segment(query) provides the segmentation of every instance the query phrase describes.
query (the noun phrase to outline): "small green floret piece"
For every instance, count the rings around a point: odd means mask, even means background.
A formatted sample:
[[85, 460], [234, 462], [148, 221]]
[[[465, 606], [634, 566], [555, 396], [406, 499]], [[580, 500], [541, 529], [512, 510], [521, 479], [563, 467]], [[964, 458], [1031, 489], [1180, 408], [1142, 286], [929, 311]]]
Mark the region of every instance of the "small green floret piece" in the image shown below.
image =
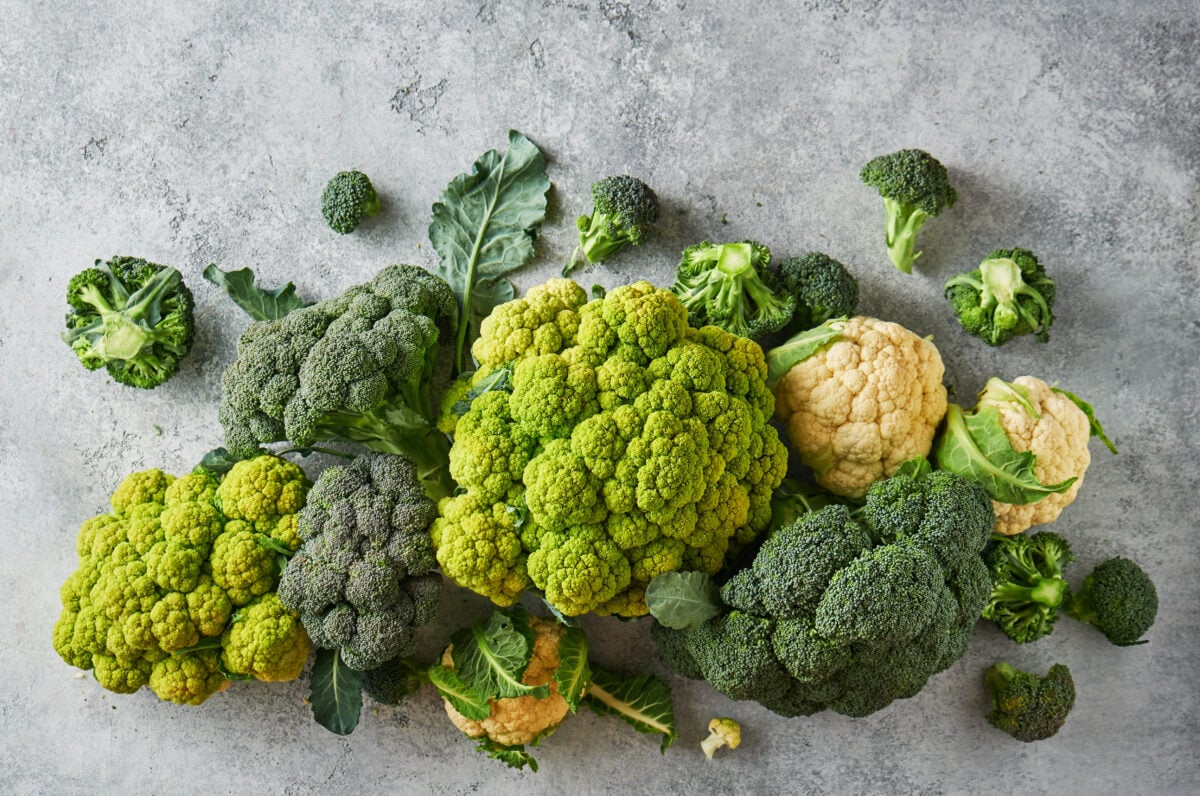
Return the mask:
[[1018, 643], [1032, 642], [1050, 633], [1058, 617], [1060, 607], [1070, 592], [1064, 576], [1064, 568], [1075, 559], [1066, 540], [1050, 531], [1031, 535], [1020, 534], [1011, 536], [995, 535], [984, 557], [992, 577], [992, 590], [981, 617], [995, 621], [1002, 632]]
[[710, 734], [701, 743], [701, 747], [707, 759], [711, 760], [716, 750], [723, 747], [727, 747], [732, 750], [739, 748], [741, 741], [741, 727], [737, 721], [728, 717], [721, 717], [710, 720], [708, 727]]
[[796, 305], [795, 297], [783, 289], [769, 267], [771, 255], [767, 246], [748, 240], [715, 245], [707, 240], [684, 249], [672, 289], [688, 311], [689, 323], [696, 328], [712, 324], [738, 336], [756, 339], [780, 330], [791, 321]]
[[156, 387], [171, 378], [190, 349], [194, 333], [193, 298], [177, 270], [138, 258], [117, 256], [108, 261], [97, 260], [95, 266], [75, 275], [68, 284], [67, 299], [70, 309], [65, 318], [66, 329], [60, 337], [70, 346], [84, 367], [92, 371], [104, 366], [114, 381], [130, 386], [148, 389]]
[[321, 197], [321, 205], [322, 213], [330, 228], [341, 234], [347, 234], [354, 231], [365, 217], [377, 215], [381, 209], [379, 198], [369, 178], [361, 172], [353, 170], [338, 173], [326, 184]]
[[[659, 218], [659, 204], [654, 190], [632, 175], [608, 176], [592, 185], [593, 209], [591, 215], [582, 215], [577, 218], [576, 225], [579, 232], [579, 248], [588, 262], [595, 263], [606, 259], [627, 246], [638, 246], [644, 242], [651, 227]], [[574, 258], [564, 271], [564, 276], [573, 268]]]
[[930, 216], [936, 216], [956, 202], [956, 190], [949, 184], [947, 171], [941, 163], [927, 152], [917, 149], [906, 149], [872, 159], [863, 168], [860, 174], [862, 181], [878, 190], [884, 201], [886, 216], [886, 240], [889, 258], [900, 271], [911, 275], [913, 263], [922, 254], [915, 251], [915, 241], [918, 233]]
[[797, 332], [817, 326], [829, 319], [856, 315], [859, 298], [859, 283], [846, 269], [842, 263], [820, 252], [811, 252], [799, 258], [790, 258], [779, 263], [779, 281], [784, 292], [795, 298], [795, 311], [791, 321], [783, 331], [789, 337]]
[[1005, 662], [998, 662], [986, 671], [984, 681], [991, 699], [992, 708], [986, 717], [991, 724], [1023, 742], [1032, 742], [1052, 737], [1062, 728], [1074, 704], [1076, 693], [1069, 669], [1063, 664], [1054, 664], [1044, 677], [1019, 670]]
[[1067, 615], [1094, 626], [1114, 645], [1127, 646], [1147, 643], [1142, 638], [1154, 623], [1157, 614], [1158, 596], [1153, 580], [1134, 562], [1121, 556], [1101, 563], [1085, 578], [1080, 587], [1071, 597], [1065, 608]]
[[1032, 252], [1024, 249], [1015, 248], [1008, 250], [998, 250], [991, 252], [975, 270], [955, 276], [946, 282], [945, 293], [960, 323], [967, 332], [993, 346], [1001, 345], [1017, 336], [1031, 334], [1040, 342], [1048, 342], [1056, 294], [1056, 284]]

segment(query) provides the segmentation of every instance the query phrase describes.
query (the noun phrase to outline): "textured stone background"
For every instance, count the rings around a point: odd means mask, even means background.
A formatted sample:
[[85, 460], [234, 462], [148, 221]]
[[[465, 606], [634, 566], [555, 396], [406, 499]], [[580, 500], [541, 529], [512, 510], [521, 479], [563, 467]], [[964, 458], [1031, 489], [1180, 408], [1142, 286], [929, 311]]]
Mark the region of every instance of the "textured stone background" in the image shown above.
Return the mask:
[[[822, 0], [783, 3], [584, 0], [363, 3], [48, 3], [2, 0], [0, 18], [0, 531], [0, 789], [9, 792], [584, 792], [1185, 793], [1200, 780], [1196, 524], [1200, 225], [1197, 186], [1200, 24], [1194, 0], [996, 4]], [[1123, 452], [1115, 458], [1093, 443], [1094, 462], [1078, 499], [1056, 526], [1079, 550], [1074, 581], [1104, 556], [1132, 555], [1156, 577], [1163, 605], [1149, 645], [1119, 650], [1089, 628], [1064, 621], [1051, 638], [1020, 648], [982, 624], [970, 653], [917, 696], [861, 721], [828, 715], [785, 721], [751, 703], [731, 703], [695, 681], [675, 684], [681, 741], [666, 754], [618, 721], [585, 714], [568, 722], [539, 751], [541, 774], [516, 773], [482, 757], [449, 725], [429, 690], [402, 708], [369, 710], [353, 736], [337, 739], [310, 721], [303, 684], [239, 684], [197, 710], [161, 703], [149, 693], [115, 697], [60, 661], [49, 646], [59, 584], [74, 567], [73, 536], [125, 472], [154, 465], [180, 473], [221, 440], [216, 415], [220, 378], [245, 319], [199, 275], [206, 262], [255, 267], [270, 282], [294, 279], [307, 297], [330, 296], [392, 261], [433, 262], [425, 231], [438, 190], [485, 148], [503, 145], [507, 127], [522, 129], [547, 151], [555, 192], [539, 260], [519, 278], [524, 287], [551, 276], [571, 250], [571, 219], [586, 208], [588, 184], [606, 173], [634, 172], [653, 184], [670, 209], [654, 242], [582, 277], [612, 286], [642, 276], [666, 285], [679, 249], [701, 238], [757, 237], [783, 256], [818, 247], [845, 261], [862, 280], [863, 310], [935, 336], [957, 394], [965, 403], [990, 375], [1037, 374], [1090, 398]], [[94, 259], [120, 252], [177, 265], [198, 295], [200, 340], [177, 379], [150, 393], [134, 391], [82, 370], [58, 339], [66, 280]], [[1021, 340], [994, 351], [958, 331], [938, 287], [994, 247], [1033, 247], [1059, 280], [1061, 303], [1049, 346]], [[915, 144], [948, 164], [961, 201], [924, 231], [918, 275], [899, 275], [883, 256], [880, 201], [856, 179], [859, 165], [877, 153]], [[1058, 738], [1025, 747], [986, 725], [980, 673], [999, 656], [1033, 668], [1068, 662], [1079, 686], [1079, 704]], [[368, 171], [383, 194], [387, 212], [350, 237], [325, 229], [316, 204], [325, 178], [348, 166]], [[607, 665], [658, 668], [645, 625], [588, 620], [596, 658]], [[744, 748], [708, 764], [697, 747], [709, 717], [725, 713], [744, 722]], [[459, 595], [443, 611], [447, 627], [486, 611], [480, 601]]]

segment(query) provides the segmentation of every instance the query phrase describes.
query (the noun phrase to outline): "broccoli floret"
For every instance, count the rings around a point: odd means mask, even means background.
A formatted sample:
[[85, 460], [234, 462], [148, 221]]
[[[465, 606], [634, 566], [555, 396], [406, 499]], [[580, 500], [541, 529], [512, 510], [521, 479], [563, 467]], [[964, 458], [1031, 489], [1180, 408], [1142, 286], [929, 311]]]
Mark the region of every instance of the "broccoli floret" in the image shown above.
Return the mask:
[[251, 324], [238, 343], [238, 357], [223, 374], [220, 416], [226, 435], [226, 446], [236, 457], [251, 454], [263, 443], [288, 440], [301, 448], [322, 440], [350, 441], [381, 452], [404, 454], [416, 461], [429, 494], [436, 499], [453, 490], [447, 471], [449, 442], [436, 428], [438, 393], [448, 380], [457, 307], [454, 296], [444, 281], [417, 266], [395, 265], [381, 270], [371, 282], [350, 288], [339, 297], [295, 310], [280, 320]]
[[1001, 631], [1018, 643], [1032, 642], [1050, 633], [1058, 617], [1060, 607], [1069, 593], [1063, 570], [1074, 558], [1067, 541], [1052, 532], [1043, 532], [1033, 535], [993, 536], [991, 545], [984, 556], [991, 575], [992, 589], [981, 617], [995, 621]]
[[354, 170], [337, 173], [326, 185], [321, 195], [321, 211], [331, 229], [340, 234], [347, 234], [353, 232], [365, 217], [377, 215], [381, 209], [379, 198], [369, 178], [361, 172]]
[[1055, 663], [1044, 677], [1019, 670], [1005, 662], [998, 662], [989, 668], [985, 674], [984, 681], [993, 705], [986, 717], [991, 724], [1023, 742], [1032, 742], [1052, 737], [1061, 729], [1075, 702], [1075, 687], [1068, 667]]
[[363, 691], [378, 703], [389, 705], [398, 705], [407, 697], [419, 690], [428, 680], [426, 669], [417, 665], [411, 657], [397, 657], [363, 673]]
[[1032, 334], [1041, 342], [1048, 342], [1056, 294], [1056, 282], [1049, 277], [1033, 252], [1023, 249], [1016, 248], [1009, 250], [997, 250], [990, 253], [976, 269], [953, 277], [945, 283], [945, 294], [963, 328], [970, 334], [993, 346], [1002, 345], [1016, 336]]
[[561, 274], [566, 277], [576, 266], [579, 254], [583, 255], [589, 263], [596, 263], [606, 259], [627, 246], [637, 246], [643, 243], [651, 227], [659, 218], [659, 204], [655, 192], [642, 181], [632, 176], [623, 175], [606, 177], [592, 185], [593, 209], [591, 215], [582, 215], [577, 218], [576, 225], [579, 232], [579, 248]]
[[859, 284], [840, 262], [820, 252], [812, 252], [798, 258], [790, 258], [778, 264], [779, 279], [784, 292], [795, 298], [795, 310], [792, 319], [783, 332], [788, 338], [800, 331], [812, 328], [832, 318], [854, 316], [859, 300]]
[[300, 550], [289, 562], [279, 582], [278, 593], [285, 606], [298, 612], [316, 647], [338, 650], [347, 667], [361, 671], [376, 668], [393, 658], [413, 654], [416, 627], [434, 618], [442, 586], [428, 529], [437, 515], [435, 504], [426, 496], [413, 463], [403, 456], [371, 452], [357, 457], [349, 465], [326, 468], [309, 494], [308, 504], [299, 516]]
[[672, 289], [688, 311], [690, 324], [697, 328], [711, 324], [739, 336], [756, 339], [780, 330], [792, 320], [797, 300], [782, 288], [769, 268], [770, 252], [767, 246], [747, 240], [735, 243], [715, 244], [705, 241], [684, 250]]
[[910, 275], [914, 261], [921, 255], [914, 251], [916, 236], [929, 217], [939, 215], [944, 209], [953, 205], [957, 198], [955, 189], [950, 185], [945, 167], [929, 153], [916, 149], [906, 149], [872, 159], [863, 168], [860, 174], [862, 181], [878, 190], [884, 201], [886, 216], [886, 240], [889, 258], [900, 271]]
[[1077, 591], [1071, 595], [1065, 606], [1065, 612], [1073, 618], [1092, 625], [1101, 631], [1111, 643], [1120, 647], [1146, 643], [1142, 638], [1155, 621], [1158, 604], [1157, 592], [1153, 580], [1134, 562], [1121, 556], [1101, 563], [1086, 577]]
[[173, 376], [191, 347], [194, 334], [193, 297], [176, 269], [148, 262], [139, 258], [117, 256], [108, 261], [97, 260], [95, 266], [76, 274], [68, 284], [67, 299], [70, 308], [61, 337], [70, 346], [84, 367], [92, 371], [103, 366], [115, 381], [130, 386], [147, 389], [156, 387]]

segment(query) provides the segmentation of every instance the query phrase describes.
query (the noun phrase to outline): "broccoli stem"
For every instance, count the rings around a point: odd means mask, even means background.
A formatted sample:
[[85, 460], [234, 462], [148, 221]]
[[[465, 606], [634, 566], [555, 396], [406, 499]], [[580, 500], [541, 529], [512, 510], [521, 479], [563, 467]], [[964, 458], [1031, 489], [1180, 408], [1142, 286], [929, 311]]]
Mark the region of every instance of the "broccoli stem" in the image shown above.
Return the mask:
[[1062, 603], [1067, 591], [1067, 584], [1061, 577], [1045, 578], [1039, 575], [1034, 575], [1028, 579], [1030, 585], [1022, 585], [1011, 582], [1002, 583], [994, 586], [990, 596], [993, 601], [1018, 602], [1033, 602], [1050, 607], [1057, 607]]
[[998, 662], [989, 668], [985, 674], [985, 685], [993, 699], [997, 697], [1007, 688], [1017, 673], [1017, 669], [1005, 662]]
[[907, 274], [911, 274], [913, 264], [921, 253], [914, 251], [916, 236], [928, 217], [927, 213], [917, 207], [899, 202], [893, 199], [884, 198], [887, 222], [886, 227], [886, 240], [889, 258], [896, 268]]
[[628, 241], [623, 236], [611, 237], [605, 231], [612, 225], [609, 217], [598, 210], [594, 210], [585, 229], [580, 229], [580, 242], [579, 246], [589, 263], [600, 262], [618, 251], [626, 245]]

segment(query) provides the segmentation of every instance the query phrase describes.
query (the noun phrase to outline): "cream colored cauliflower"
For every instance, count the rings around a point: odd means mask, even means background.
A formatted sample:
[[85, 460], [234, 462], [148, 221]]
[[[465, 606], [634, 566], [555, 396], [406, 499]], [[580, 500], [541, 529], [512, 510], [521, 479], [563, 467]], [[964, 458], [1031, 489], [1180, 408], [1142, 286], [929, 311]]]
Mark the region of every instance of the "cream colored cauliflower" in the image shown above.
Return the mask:
[[[560, 694], [553, 675], [559, 666], [559, 644], [567, 629], [562, 625], [530, 615], [529, 621], [536, 634], [531, 658], [522, 678], [524, 685], [548, 685], [550, 694], [543, 698], [528, 696], [502, 698], [491, 700], [491, 716], [481, 721], [466, 718], [445, 700], [445, 711], [453, 724], [470, 738], [481, 738], [485, 736], [495, 743], [504, 746], [520, 746], [533, 743], [555, 729], [565, 718], [568, 712], [568, 704]], [[442, 666], [453, 669], [454, 663], [451, 654], [451, 647], [447, 647], [441, 659]]]
[[992, 406], [998, 411], [1001, 424], [1014, 449], [1019, 452], [1031, 451], [1037, 456], [1033, 472], [1042, 484], [1056, 484], [1073, 477], [1077, 479], [1065, 492], [1051, 494], [1031, 504], [1017, 505], [993, 501], [996, 518], [995, 532], [1005, 535], [1016, 535], [1033, 526], [1053, 522], [1065, 507], [1074, 500], [1082, 484], [1084, 474], [1091, 461], [1088, 445], [1091, 429], [1088, 417], [1067, 395], [1055, 391], [1042, 380], [1029, 376], [1021, 376], [1011, 383], [1024, 388], [1036, 414], [1032, 414], [1020, 403], [1006, 398], [1004, 394], [985, 391], [980, 395], [979, 406]]
[[826, 325], [839, 333], [833, 342], [791, 366], [773, 387], [776, 399], [775, 417], [786, 425], [789, 438], [805, 464], [813, 469], [818, 483], [838, 495], [861, 498], [873, 482], [891, 476], [904, 461], [929, 454], [934, 434], [947, 409], [947, 392], [942, 383], [944, 367], [939, 353], [931, 341], [920, 337], [899, 324], [861, 316], [844, 321], [829, 321]]

